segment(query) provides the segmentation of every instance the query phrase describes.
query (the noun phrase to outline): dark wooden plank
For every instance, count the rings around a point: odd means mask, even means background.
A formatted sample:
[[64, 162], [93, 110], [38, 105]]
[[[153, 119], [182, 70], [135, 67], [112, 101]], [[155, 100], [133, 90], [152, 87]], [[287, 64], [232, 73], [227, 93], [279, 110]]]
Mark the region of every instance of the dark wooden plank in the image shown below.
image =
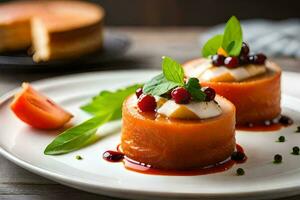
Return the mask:
[[53, 182], [34, 174], [26, 170], [25, 170], [18, 166], [12, 163], [0, 155], [0, 184], [9, 184], [11, 185], [21, 183], [26, 184], [30, 183], [35, 184], [48, 184], [53, 183]]
[[175, 25], [186, 26], [197, 25], [208, 26], [224, 22], [224, 20], [234, 14], [235, 15], [242, 19], [260, 18], [273, 19], [284, 19], [294, 17], [300, 17], [299, 12], [299, 7], [300, 5], [298, 0], [289, 0], [288, 3], [282, 3], [282, 1], [256, 0], [249, 1], [231, 0], [216, 1], [208, 0], [163, 0], [145, 0], [141, 1], [137, 0], [91, 0], [94, 2], [101, 4], [105, 9], [107, 14], [106, 19], [106, 23], [109, 25], [133, 25], [154, 26]]
[[[115, 198], [97, 195], [82, 192], [80, 193], [69, 193], [59, 194], [55, 194], [37, 195], [1, 195], [0, 198], [2, 200], [64, 200], [68, 199], [73, 200], [118, 200]], [[48, 191], [48, 193], [51, 193], [51, 191]]]

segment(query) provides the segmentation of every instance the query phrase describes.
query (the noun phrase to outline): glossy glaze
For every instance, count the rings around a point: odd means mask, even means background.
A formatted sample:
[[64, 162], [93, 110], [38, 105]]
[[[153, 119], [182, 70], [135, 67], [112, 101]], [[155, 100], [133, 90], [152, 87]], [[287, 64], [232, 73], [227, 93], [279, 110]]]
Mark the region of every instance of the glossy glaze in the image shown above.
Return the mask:
[[245, 125], [237, 125], [236, 128], [237, 130], [250, 131], [273, 131], [280, 130], [281, 128], [289, 126], [293, 124], [293, 120], [290, 117], [282, 115], [272, 120], [269, 120], [258, 123], [249, 123]]
[[[128, 170], [140, 173], [151, 175], [156, 175], [177, 176], [186, 176], [203, 175], [221, 172], [225, 171], [231, 168], [234, 164], [238, 164], [246, 162], [247, 158], [247, 156], [245, 156], [243, 160], [233, 160], [229, 158], [224, 161], [221, 162], [214, 165], [211, 165], [207, 167], [197, 168], [199, 169], [183, 170], [165, 170], [153, 168], [151, 165], [133, 160], [125, 156], [122, 152], [121, 146], [119, 144], [117, 147], [117, 151], [110, 151], [106, 151], [103, 155], [107, 154], [107, 152], [111, 155], [117, 155], [118, 159], [116, 159], [112, 161], [112, 159], [108, 159], [103, 156], [104, 159], [111, 162], [120, 162], [122, 161], [124, 165], [124, 167]], [[244, 154], [244, 152], [243, 148], [239, 145], [237, 143], [236, 147], [236, 151], [243, 152]], [[122, 155], [124, 159], [119, 159]]]

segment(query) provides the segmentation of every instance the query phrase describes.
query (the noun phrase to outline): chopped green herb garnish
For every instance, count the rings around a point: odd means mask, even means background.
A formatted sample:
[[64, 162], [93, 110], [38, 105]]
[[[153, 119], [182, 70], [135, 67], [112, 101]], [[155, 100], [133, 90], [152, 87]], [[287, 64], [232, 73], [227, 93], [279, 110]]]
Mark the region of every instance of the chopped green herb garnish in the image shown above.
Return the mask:
[[199, 80], [196, 78], [190, 78], [186, 84], [185, 83], [185, 87], [187, 90], [191, 95], [194, 101], [204, 101], [206, 97], [206, 95], [201, 89], [201, 85], [200, 87]]
[[98, 128], [102, 125], [110, 121], [116, 120], [121, 118], [122, 114], [122, 104], [126, 97], [135, 92], [137, 88], [141, 87], [141, 85], [134, 85], [128, 87], [124, 89], [118, 90], [114, 92], [105, 91], [101, 92], [98, 96], [94, 97], [90, 103], [82, 107], [82, 109], [90, 113], [95, 115], [86, 121], [69, 129], [68, 129], [59, 135], [48, 145], [44, 151], [44, 154], [49, 155], [55, 155], [68, 153], [79, 149], [84, 147], [89, 144], [96, 141], [98, 138], [96, 135]]
[[245, 172], [243, 168], [239, 168], [236, 170], [236, 174], [239, 176], [241, 176], [245, 174]]
[[83, 159], [80, 155], [76, 155], [76, 157], [74, 157], [78, 160], [82, 160]]
[[297, 130], [294, 132], [299, 133], [300, 133], [300, 126], [297, 126]]
[[274, 157], [274, 161], [273, 162], [274, 164], [278, 164], [282, 162], [282, 156], [280, 154], [276, 154]]
[[294, 146], [292, 149], [292, 154], [295, 155], [299, 155], [299, 152], [300, 150], [298, 146]]
[[221, 34], [215, 36], [208, 40], [202, 49], [202, 55], [205, 57], [216, 54], [219, 48], [223, 48], [229, 56], [238, 56], [240, 53], [242, 45], [243, 39], [242, 29], [240, 23], [236, 17], [232, 16], [228, 21], [225, 27], [223, 35]]
[[280, 136], [277, 141], [278, 142], [285, 142], [285, 137], [284, 136]]

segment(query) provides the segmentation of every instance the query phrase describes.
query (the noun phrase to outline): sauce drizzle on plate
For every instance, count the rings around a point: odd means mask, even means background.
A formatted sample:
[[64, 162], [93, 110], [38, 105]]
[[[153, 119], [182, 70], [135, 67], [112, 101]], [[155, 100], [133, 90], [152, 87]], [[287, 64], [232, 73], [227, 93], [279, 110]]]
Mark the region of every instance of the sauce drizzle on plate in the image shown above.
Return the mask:
[[[141, 163], [137, 161], [131, 159], [127, 157], [122, 153], [121, 147], [119, 144], [117, 147], [117, 151], [112, 151], [110, 150], [103, 153], [103, 159], [104, 159], [110, 162], [123, 162], [125, 168], [131, 171], [151, 175], [156, 175], [179, 176], [186, 176], [203, 175], [221, 172], [225, 171], [231, 168], [233, 165], [243, 163], [247, 160], [247, 159], [246, 155], [243, 160], [233, 160], [230, 158], [226, 159], [226, 160], [221, 162], [214, 165], [208, 166], [203, 168], [187, 170], [165, 170], [152, 168], [151, 166], [145, 163]], [[236, 147], [236, 151], [244, 153], [244, 152], [243, 148], [239, 145], [237, 143]], [[113, 156], [116, 159], [112, 159]]]
[[238, 130], [249, 131], [264, 131], [262, 132], [269, 131], [273, 131], [280, 130], [281, 128], [289, 126], [293, 124], [293, 120], [289, 117], [284, 115], [280, 115], [280, 116], [272, 120], [267, 120], [262, 122], [254, 123], [249, 123], [245, 125], [239, 125], [235, 128]]

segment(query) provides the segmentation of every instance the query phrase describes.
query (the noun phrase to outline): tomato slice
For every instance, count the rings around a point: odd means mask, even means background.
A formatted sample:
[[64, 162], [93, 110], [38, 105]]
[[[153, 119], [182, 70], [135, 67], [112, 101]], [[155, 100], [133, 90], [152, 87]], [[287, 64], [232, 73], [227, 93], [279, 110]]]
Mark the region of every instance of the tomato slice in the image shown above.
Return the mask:
[[22, 86], [23, 90], [19, 93], [15, 95], [13, 102], [11, 104], [11, 109], [19, 119], [31, 126], [36, 128], [43, 129], [56, 129], [60, 128], [70, 120], [73, 116], [51, 100], [45, 96], [34, 89], [31, 85], [27, 83], [23, 83]]

